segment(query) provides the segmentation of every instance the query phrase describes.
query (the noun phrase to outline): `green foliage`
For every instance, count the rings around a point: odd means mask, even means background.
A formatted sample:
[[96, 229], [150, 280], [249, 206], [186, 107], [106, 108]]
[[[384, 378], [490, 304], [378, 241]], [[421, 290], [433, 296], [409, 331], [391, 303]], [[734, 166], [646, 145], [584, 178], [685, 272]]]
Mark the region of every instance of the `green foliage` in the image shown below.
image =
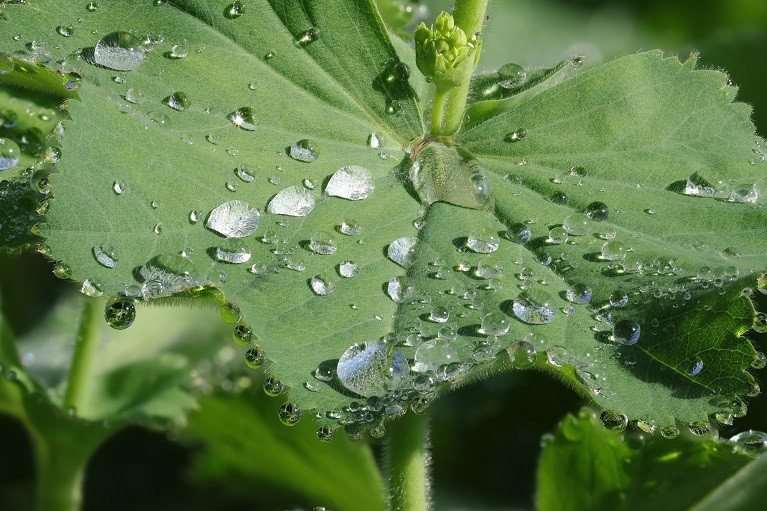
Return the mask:
[[582, 511], [606, 509], [626, 510], [645, 509], [656, 507], [669, 510], [736, 510], [757, 509], [765, 491], [763, 472], [767, 457], [757, 458], [733, 444], [707, 436], [696, 437], [686, 432], [669, 440], [659, 434], [651, 435], [638, 430], [611, 431], [599, 424], [591, 411], [565, 417], [552, 437], [547, 440], [542, 453], [538, 477], [537, 508], [541, 510], [575, 510]]

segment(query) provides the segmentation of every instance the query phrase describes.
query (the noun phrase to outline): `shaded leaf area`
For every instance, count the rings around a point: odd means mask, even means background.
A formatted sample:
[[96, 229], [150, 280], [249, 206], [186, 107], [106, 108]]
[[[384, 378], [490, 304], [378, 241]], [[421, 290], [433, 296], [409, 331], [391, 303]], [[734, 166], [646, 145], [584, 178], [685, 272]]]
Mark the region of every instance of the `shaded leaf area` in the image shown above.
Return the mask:
[[201, 446], [201, 451], [192, 470], [193, 480], [204, 487], [213, 487], [244, 499], [260, 494], [259, 506], [279, 507], [298, 506], [308, 509], [321, 506], [338, 511], [361, 509], [382, 510], [384, 506], [382, 482], [368, 446], [362, 442], [353, 443], [340, 433], [328, 443], [319, 443], [309, 422], [305, 421], [290, 429], [274, 421], [280, 401], [247, 392], [237, 396], [212, 395], [200, 400], [200, 410], [191, 415], [183, 436], [184, 443]]
[[[589, 305], [570, 304], [569, 309], [586, 313], [582, 316], [564, 315], [571, 328], [556, 353], [567, 374], [574, 372], [602, 406], [662, 425], [673, 423], [674, 417], [688, 422], [702, 420], [725, 402], [740, 406], [735, 396], [758, 390], [746, 370], [756, 354], [748, 341], [740, 336], [753, 325], [753, 309], [748, 298], [739, 296], [765, 269], [765, 168], [746, 104], [732, 103], [735, 91], [723, 73], [694, 69], [694, 59], [683, 63], [655, 52], [624, 57], [580, 74], [521, 102], [510, 99], [476, 103], [484, 118], [471, 117], [471, 127], [458, 138], [493, 175], [496, 213], [505, 225], [528, 225], [532, 239], [524, 246], [530, 257], [550, 263], [549, 267], [531, 264], [533, 289], [542, 287], [538, 280], [574, 289], [590, 288]], [[681, 194], [695, 173], [715, 177], [709, 183], [720, 183], [716, 199]], [[613, 325], [638, 325], [640, 332], [636, 345], [614, 342]], [[628, 300], [625, 307], [609, 306], [615, 292], [625, 293]], [[640, 382], [655, 397], [650, 403], [634, 385]], [[527, 135], [513, 139], [508, 135], [521, 127]]]
[[607, 509], [630, 510], [657, 507], [670, 510], [707, 509], [737, 510], [757, 509], [765, 491], [764, 477], [757, 474], [764, 469], [765, 459], [737, 449], [733, 444], [709, 437], [696, 437], [688, 433], [669, 440], [658, 434], [650, 435], [638, 430], [627, 430], [623, 433], [606, 430], [590, 412], [581, 412], [577, 417], [570, 415], [564, 418], [551, 438], [547, 440], [540, 459], [536, 503], [540, 510], [588, 510]]
[[[0, 138], [11, 140], [19, 147], [18, 161], [11, 167], [0, 172], [0, 246], [17, 247], [40, 240], [29, 231], [31, 227], [43, 220], [37, 210], [45, 197], [47, 176], [51, 167], [50, 156], [46, 159], [46, 151], [53, 145], [48, 136], [54, 126], [65, 117], [59, 107], [59, 99], [3, 84], [0, 88]], [[57, 79], [60, 87], [61, 81], [57, 74], [47, 71]], [[0, 76], [6, 79], [15, 73]]]
[[382, 18], [386, 24], [388, 29], [404, 40], [409, 41], [413, 40], [413, 32], [417, 23], [425, 20], [428, 11], [424, 5], [417, 0], [376, 0], [376, 4]]

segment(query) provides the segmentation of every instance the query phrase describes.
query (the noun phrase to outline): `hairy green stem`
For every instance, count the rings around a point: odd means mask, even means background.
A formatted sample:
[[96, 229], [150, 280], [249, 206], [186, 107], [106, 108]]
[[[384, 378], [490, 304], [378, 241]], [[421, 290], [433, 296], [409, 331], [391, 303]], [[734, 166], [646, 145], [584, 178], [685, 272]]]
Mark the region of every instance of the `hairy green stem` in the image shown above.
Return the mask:
[[93, 299], [85, 299], [83, 310], [80, 320], [80, 324], [75, 343], [75, 348], [68, 378], [64, 400], [64, 407], [77, 413], [78, 409], [82, 409], [87, 402], [93, 370], [93, 365], [99, 342], [99, 332], [102, 320], [103, 304], [101, 300]]
[[[466, 82], [459, 86], [448, 91], [444, 100], [444, 115], [436, 131], [432, 124], [432, 135], [452, 135], [457, 132], [461, 125], [468, 95], [470, 83]], [[482, 26], [485, 16], [488, 0], [456, 0], [453, 15], [456, 25], [462, 29], [468, 37], [481, 31]], [[437, 103], [435, 99], [435, 108]]]
[[412, 413], [408, 413], [400, 419], [391, 423], [388, 429], [388, 440], [386, 448], [389, 482], [389, 511], [425, 511], [430, 508], [429, 491], [430, 487], [429, 476], [427, 472], [428, 444], [428, 425], [426, 416], [419, 415]]
[[442, 121], [444, 114], [444, 106], [448, 91], [437, 88], [433, 102], [431, 122], [431, 133], [434, 137], [441, 135]]

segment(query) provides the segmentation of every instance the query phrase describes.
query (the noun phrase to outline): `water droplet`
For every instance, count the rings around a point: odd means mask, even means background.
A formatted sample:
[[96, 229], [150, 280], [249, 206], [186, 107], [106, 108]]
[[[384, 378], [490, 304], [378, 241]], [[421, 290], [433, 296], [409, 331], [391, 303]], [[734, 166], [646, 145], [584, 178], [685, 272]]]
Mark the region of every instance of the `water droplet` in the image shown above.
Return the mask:
[[429, 319], [437, 323], [445, 323], [449, 319], [450, 315], [449, 309], [443, 306], [439, 306], [432, 309], [430, 314]]
[[320, 30], [315, 27], [311, 27], [298, 37], [294, 41], [294, 45], [298, 47], [304, 47], [315, 41], [319, 39], [320, 35]]
[[625, 307], [628, 303], [628, 296], [623, 290], [617, 290], [610, 294], [609, 303], [611, 307], [621, 308]]
[[735, 449], [750, 454], [760, 454], [767, 451], [767, 434], [761, 431], [749, 430], [736, 434], [728, 440], [735, 445]]
[[413, 264], [415, 257], [415, 249], [417, 242], [417, 238], [413, 237], [402, 237], [390, 243], [387, 250], [387, 254], [390, 259], [404, 268], [408, 268]]
[[683, 369], [689, 376], [693, 377], [698, 375], [702, 370], [704, 365], [702, 359], [698, 356], [694, 356], [689, 358], [684, 362]]
[[177, 91], [172, 94], [164, 99], [162, 103], [173, 109], [179, 111], [184, 111], [191, 105], [191, 101], [186, 93], [181, 91]]
[[97, 10], [99, 4], [95, 2], [89, 2], [86, 6], [86, 10], [90, 12], [93, 12]]
[[136, 309], [133, 301], [125, 299], [113, 299], [108, 301], [105, 307], [104, 314], [107, 324], [114, 329], [121, 330], [128, 328], [133, 324], [136, 316]]
[[338, 265], [338, 272], [341, 277], [348, 278], [356, 277], [359, 272], [359, 266], [351, 261], [344, 261]]
[[337, 226], [337, 230], [341, 233], [350, 236], [361, 234], [362, 228], [355, 220], [347, 219]]
[[274, 377], [267, 377], [263, 383], [263, 388], [265, 393], [270, 396], [275, 397], [283, 393], [285, 389], [284, 385], [281, 381]]
[[302, 139], [292, 144], [289, 150], [289, 156], [295, 160], [310, 163], [316, 160], [319, 155], [317, 148], [317, 144], [313, 141], [309, 139]]
[[573, 361], [570, 353], [568, 349], [560, 345], [555, 345], [550, 348], [546, 351], [547, 359], [550, 364], [556, 367], [560, 368]]
[[205, 224], [207, 228], [227, 238], [242, 238], [251, 235], [257, 230], [260, 220], [260, 213], [246, 202], [237, 200], [233, 200], [224, 203], [215, 208], [209, 215]]
[[8, 138], [0, 137], [0, 171], [7, 170], [16, 166], [20, 157], [20, 148], [16, 142]]
[[632, 345], [637, 343], [641, 334], [641, 327], [636, 321], [630, 320], [622, 320], [614, 325], [612, 335], [612, 341], [624, 345]]
[[[488, 280], [493, 279], [498, 279], [503, 275], [504, 269], [492, 259], [487, 260], [483, 259], [478, 262], [474, 273], [477, 277]], [[440, 268], [437, 273], [439, 277], [446, 278], [449, 270]]]
[[670, 426], [665, 426], [658, 429], [660, 433], [663, 438], [670, 439], [676, 438], [680, 433], [679, 429], [675, 424]]
[[754, 318], [752, 327], [755, 332], [760, 333], [767, 333], [767, 314], [763, 312], [757, 312]]
[[323, 275], [316, 275], [310, 279], [310, 286], [316, 295], [325, 296], [331, 294], [335, 291], [335, 284]]
[[585, 212], [586, 216], [592, 220], [600, 222], [605, 220], [608, 218], [609, 212], [608, 206], [604, 203], [599, 201], [595, 201], [587, 205]]
[[223, 246], [215, 247], [213, 255], [217, 261], [233, 264], [240, 264], [248, 261], [251, 257], [251, 252], [243, 243], [235, 239], [231, 239]]
[[126, 92], [123, 98], [127, 101], [132, 104], [143, 104], [145, 101], [145, 97], [142, 91], [134, 88], [130, 88], [126, 90]]
[[337, 246], [334, 238], [330, 233], [324, 232], [315, 232], [309, 241], [309, 249], [316, 253], [323, 255], [330, 255], [336, 252]]
[[555, 204], [566, 205], [567, 205], [569, 200], [566, 194], [562, 192], [556, 192], [552, 195], [551, 199]]
[[252, 369], [256, 369], [260, 367], [264, 362], [266, 358], [263, 349], [259, 346], [254, 346], [246, 351], [245, 356], [245, 364]]
[[625, 414], [621, 414], [607, 410], [604, 410], [600, 415], [600, 421], [605, 428], [612, 431], [621, 431], [625, 430], [628, 424], [628, 418]]
[[582, 213], [575, 213], [566, 217], [563, 222], [562, 227], [567, 233], [568, 235], [579, 236], [589, 234], [592, 230], [587, 216]]
[[489, 336], [503, 336], [509, 331], [510, 325], [508, 318], [502, 312], [496, 311], [497, 312], [492, 312], [483, 316], [480, 324], [481, 332]]
[[536, 291], [526, 291], [522, 293], [513, 301], [512, 308], [514, 315], [522, 321], [529, 324], [546, 324], [551, 322], [556, 315], [556, 311], [551, 298], [546, 292], [538, 290]]
[[584, 284], [575, 284], [566, 289], [566, 296], [567, 300], [573, 303], [580, 304], [588, 304], [591, 300], [592, 295], [592, 291], [590, 287]]
[[220, 314], [223, 321], [228, 324], [233, 324], [237, 323], [241, 320], [242, 316], [241, 311], [239, 307], [236, 303], [230, 301], [223, 305], [220, 310]]
[[254, 339], [254, 335], [250, 326], [243, 323], [237, 324], [232, 333], [232, 339], [237, 345], [244, 346], [248, 345]]
[[100, 287], [97, 283], [90, 279], [85, 279], [82, 284], [81, 291], [84, 294], [89, 297], [98, 297], [103, 294]]
[[278, 418], [284, 425], [288, 426], [292, 426], [298, 423], [301, 420], [302, 410], [294, 403], [289, 402], [282, 404], [278, 411]]
[[526, 130], [523, 128], [518, 128], [513, 131], [505, 135], [504, 141], [511, 143], [517, 142], [523, 139], [526, 135]]
[[123, 31], [118, 31], [106, 35], [98, 41], [94, 49], [94, 53], [93, 58], [95, 63], [106, 68], [119, 71], [131, 71], [136, 69], [140, 65], [144, 58], [144, 48], [140, 39], [134, 35]]
[[0, 75], [8, 74], [14, 70], [15, 66], [15, 62], [12, 55], [8, 53], [0, 53]]
[[53, 273], [57, 278], [66, 280], [71, 278], [71, 271], [68, 265], [59, 262], [54, 266]]
[[[336, 369], [336, 373], [340, 382], [348, 389], [362, 396], [366, 397], [385, 394], [386, 390], [392, 387], [401, 379], [403, 370], [402, 365], [403, 356], [396, 351], [390, 358], [388, 347], [385, 343], [379, 341], [375, 343], [363, 343], [353, 345], [346, 350], [339, 359]], [[405, 359], [405, 370], [409, 370]]]
[[751, 367], [755, 369], [761, 369], [767, 366], [767, 357], [762, 351], [757, 351], [754, 358], [751, 363]]
[[224, 10], [224, 16], [229, 19], [234, 19], [238, 18], [243, 15], [244, 9], [243, 5], [241, 1], [238, 0], [227, 6]]
[[334, 431], [331, 427], [327, 426], [322, 426], [317, 428], [316, 435], [319, 440], [323, 442], [329, 442], [333, 439]]
[[368, 147], [374, 149], [380, 149], [383, 145], [383, 138], [377, 132], [373, 132], [368, 136], [367, 143]]
[[171, 50], [165, 55], [169, 58], [174, 59], [181, 59], [187, 57], [188, 53], [188, 49], [181, 44], [174, 44], [171, 48]]
[[508, 354], [513, 366], [519, 369], [524, 369], [532, 367], [535, 362], [537, 354], [536, 349], [530, 342], [524, 341], [517, 341], [512, 343], [507, 349]]
[[411, 297], [414, 290], [412, 286], [408, 285], [405, 276], [398, 276], [389, 280], [387, 284], [387, 293], [392, 300], [396, 303], [402, 303]]
[[366, 198], [374, 191], [374, 182], [372, 176], [368, 170], [363, 167], [356, 165], [351, 165], [342, 168], [335, 172], [329, 180], [325, 189], [325, 194], [350, 200], [361, 200]]
[[107, 268], [114, 268], [117, 263], [118, 259], [115, 249], [111, 245], [103, 244], [98, 246], [94, 246], [92, 250], [94, 257], [98, 263]]
[[447, 365], [457, 360], [457, 353], [450, 343], [442, 340], [437, 339], [427, 341], [421, 344], [416, 351], [414, 357], [414, 370], [423, 373], [430, 371], [437, 372], [440, 367]]
[[235, 173], [239, 179], [240, 179], [244, 182], [252, 182], [255, 178], [254, 173], [250, 166], [246, 164], [241, 164], [243, 165], [238, 165], [235, 169]]
[[274, 51], [268, 51], [264, 56], [264, 60], [270, 60], [274, 58], [276, 54]]
[[505, 89], [511, 89], [520, 85], [526, 81], [527, 77], [527, 73], [519, 64], [509, 63], [502, 66], [498, 69], [497, 75], [499, 79], [498, 85]]
[[385, 112], [388, 115], [394, 115], [400, 112], [402, 107], [400, 101], [395, 99], [388, 100], [386, 105]]
[[567, 241], [567, 231], [562, 227], [557, 226], [550, 229], [546, 241], [551, 244], [561, 244]]
[[500, 241], [497, 235], [488, 229], [480, 229], [469, 234], [467, 238], [466, 245], [468, 248], [477, 253], [481, 253], [486, 254], [494, 252], [499, 248]]
[[611, 240], [604, 243], [601, 249], [600, 255], [600, 259], [610, 261], [622, 260], [626, 255], [626, 251], [625, 246], [620, 242], [615, 240]]
[[244, 130], [249, 131], [255, 130], [258, 125], [255, 116], [255, 110], [251, 107], [242, 107], [230, 113], [227, 117], [232, 123]]
[[56, 27], [56, 32], [60, 35], [64, 37], [69, 37], [73, 35], [74, 33], [74, 29], [72, 26], [60, 25]]
[[507, 231], [507, 237], [511, 240], [521, 244], [524, 244], [528, 242], [532, 239], [532, 232], [530, 228], [527, 224], [521, 223], [515, 223], [510, 226]]
[[314, 197], [309, 190], [299, 186], [291, 186], [280, 191], [271, 199], [267, 206], [267, 212], [272, 214], [301, 217], [306, 216], [315, 208], [315, 201]]

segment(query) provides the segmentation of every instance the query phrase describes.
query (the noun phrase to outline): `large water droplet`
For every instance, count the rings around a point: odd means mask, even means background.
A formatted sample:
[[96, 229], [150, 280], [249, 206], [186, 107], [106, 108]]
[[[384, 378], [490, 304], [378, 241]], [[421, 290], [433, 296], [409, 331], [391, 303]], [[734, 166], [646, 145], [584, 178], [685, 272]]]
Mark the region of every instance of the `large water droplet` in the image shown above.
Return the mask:
[[242, 107], [230, 113], [227, 117], [232, 123], [244, 130], [249, 131], [255, 130], [258, 125], [255, 116], [255, 110], [251, 107]]
[[315, 201], [314, 197], [309, 190], [299, 186], [291, 186], [280, 191], [272, 198], [267, 206], [267, 212], [272, 214], [301, 217], [306, 216], [315, 208]]
[[417, 238], [413, 237], [402, 237], [390, 243], [387, 250], [387, 254], [390, 259], [404, 268], [408, 268], [413, 264], [415, 257], [415, 249], [417, 242]]
[[313, 141], [309, 139], [302, 139], [292, 144], [289, 150], [289, 156], [295, 160], [310, 163], [316, 160], [319, 155], [317, 148], [317, 144]]
[[578, 236], [589, 234], [591, 229], [588, 218], [584, 213], [575, 213], [565, 218], [563, 222], [562, 227], [569, 235]]
[[325, 194], [350, 200], [361, 200], [366, 198], [374, 191], [374, 182], [372, 176], [368, 170], [363, 167], [356, 165], [352, 165], [342, 168], [335, 172], [329, 180], [325, 189]]
[[440, 367], [453, 363], [457, 360], [457, 354], [455, 350], [449, 342], [438, 340], [430, 340], [421, 344], [414, 355], [414, 370], [423, 373], [427, 371], [438, 371]]
[[728, 440], [735, 445], [736, 450], [737, 450], [751, 454], [760, 454], [767, 451], [767, 433], [761, 431], [749, 430], [736, 434]]
[[263, 388], [265, 393], [271, 397], [275, 397], [283, 393], [285, 389], [284, 385], [281, 381], [274, 377], [267, 377], [263, 383]]
[[580, 304], [587, 304], [591, 301], [592, 291], [590, 287], [584, 284], [575, 284], [566, 289], [566, 296], [567, 300], [573, 303]]
[[338, 265], [338, 271], [339, 275], [345, 278], [352, 278], [357, 276], [359, 272], [359, 266], [351, 261], [344, 261]]
[[282, 404], [278, 411], [278, 418], [283, 424], [288, 426], [292, 426], [296, 424], [300, 421], [302, 413], [301, 409], [294, 403], [289, 402]]
[[484, 315], [480, 323], [481, 332], [489, 336], [503, 336], [508, 332], [510, 325], [508, 318], [501, 312], [497, 311]]
[[125, 299], [111, 299], [106, 303], [104, 314], [107, 324], [114, 329], [121, 330], [128, 328], [133, 324], [136, 316], [136, 309], [134, 304], [131, 300]]
[[703, 369], [704, 364], [702, 360], [699, 356], [694, 356], [689, 358], [684, 362], [683, 369], [689, 376], [693, 377], [698, 375]]
[[527, 224], [521, 223], [517, 223], [510, 225], [507, 231], [507, 237], [511, 240], [521, 244], [524, 244], [528, 242], [532, 239], [532, 232], [530, 228]]
[[433, 308], [429, 316], [429, 319], [437, 323], [446, 323], [450, 316], [450, 310], [443, 306], [439, 306], [434, 308]]
[[468, 248], [477, 253], [488, 254], [496, 251], [499, 247], [500, 241], [496, 233], [488, 229], [480, 229], [470, 233], [467, 238], [466, 245]]
[[604, 243], [601, 249], [600, 258], [603, 260], [611, 261], [622, 260], [626, 255], [626, 251], [625, 246], [620, 242], [615, 240], [611, 240]]
[[609, 303], [611, 307], [621, 308], [625, 307], [628, 303], [628, 295], [623, 290], [617, 290], [610, 294]]
[[[375, 343], [368, 343], [356, 344], [348, 348], [339, 359], [336, 370], [339, 381], [348, 389], [358, 394], [366, 397], [383, 394], [402, 377], [402, 355], [397, 352], [390, 357], [388, 347], [385, 343], [379, 341]], [[393, 383], [393, 377], [397, 381]]]
[[117, 263], [118, 259], [115, 249], [111, 245], [103, 244], [98, 246], [94, 246], [92, 250], [94, 257], [98, 263], [107, 268], [114, 268]]
[[511, 362], [515, 368], [524, 369], [534, 366], [537, 354], [536, 349], [530, 342], [524, 341], [518, 341], [512, 343], [507, 349]]
[[609, 215], [609, 211], [608, 207], [604, 202], [596, 201], [589, 204], [584, 211], [587, 217], [594, 221], [603, 221], [607, 219]]
[[334, 238], [330, 233], [324, 232], [315, 232], [309, 241], [309, 249], [318, 254], [325, 255], [330, 255], [336, 252], [337, 248], [336, 242]]
[[224, 203], [215, 208], [209, 215], [205, 224], [207, 228], [227, 238], [242, 238], [251, 235], [257, 230], [260, 220], [260, 213], [246, 202], [238, 200], [233, 200]]
[[512, 308], [513, 312], [517, 318], [526, 323], [531, 324], [543, 324], [550, 323], [556, 315], [556, 310], [552, 300], [548, 293], [538, 290], [533, 291], [526, 291], [522, 293], [513, 301]]
[[17, 165], [20, 157], [20, 149], [17, 143], [9, 138], [0, 137], [0, 171], [7, 170]]
[[140, 65], [144, 58], [144, 48], [140, 39], [134, 35], [123, 31], [118, 31], [106, 35], [98, 41], [94, 49], [93, 59], [96, 64], [113, 70], [122, 71], [131, 71], [136, 69]]
[[408, 284], [406, 278], [403, 276], [397, 276], [388, 281], [387, 286], [387, 293], [392, 300], [396, 303], [402, 303], [411, 297], [414, 291], [413, 287]]
[[523, 67], [514, 63], [509, 63], [500, 67], [497, 73], [499, 81], [498, 85], [505, 89], [512, 89], [524, 83], [527, 78], [527, 74]]
[[600, 421], [606, 429], [614, 431], [621, 431], [625, 430], [628, 424], [628, 417], [624, 414], [613, 412], [605, 409], [600, 415]]
[[233, 264], [240, 264], [248, 261], [251, 257], [251, 253], [247, 246], [235, 239], [231, 239], [229, 242], [222, 246], [214, 247], [214, 256], [217, 261]]
[[310, 286], [316, 295], [325, 296], [331, 294], [335, 291], [335, 284], [331, 281], [324, 275], [316, 275], [310, 279]]
[[259, 346], [254, 346], [246, 351], [245, 356], [245, 364], [249, 367], [253, 369], [257, 369], [264, 363], [266, 358], [263, 349]]
[[173, 109], [179, 111], [184, 111], [191, 105], [191, 101], [186, 93], [182, 91], [177, 91], [172, 94], [164, 99], [163, 103]]
[[8, 74], [13, 71], [15, 67], [15, 63], [12, 55], [8, 53], [0, 53], [0, 75]]
[[614, 325], [612, 335], [612, 340], [617, 343], [625, 345], [632, 345], [637, 343], [641, 334], [641, 327], [636, 321], [630, 320], [622, 320]]

